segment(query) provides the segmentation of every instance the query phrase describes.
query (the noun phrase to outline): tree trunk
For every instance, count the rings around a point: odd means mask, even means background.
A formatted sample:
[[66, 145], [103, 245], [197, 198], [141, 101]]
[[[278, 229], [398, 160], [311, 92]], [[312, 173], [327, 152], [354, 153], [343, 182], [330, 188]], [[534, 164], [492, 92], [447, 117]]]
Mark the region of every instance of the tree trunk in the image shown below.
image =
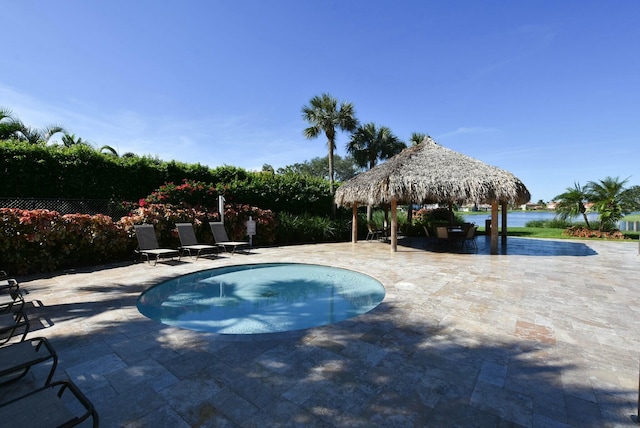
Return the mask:
[[[330, 191], [331, 195], [334, 195], [334, 158], [333, 160], [334, 152], [334, 143], [330, 138], [328, 141], [329, 150], [328, 161], [329, 167], [329, 171]], [[331, 215], [335, 220], [337, 208], [335, 203], [332, 198], [331, 205]]]

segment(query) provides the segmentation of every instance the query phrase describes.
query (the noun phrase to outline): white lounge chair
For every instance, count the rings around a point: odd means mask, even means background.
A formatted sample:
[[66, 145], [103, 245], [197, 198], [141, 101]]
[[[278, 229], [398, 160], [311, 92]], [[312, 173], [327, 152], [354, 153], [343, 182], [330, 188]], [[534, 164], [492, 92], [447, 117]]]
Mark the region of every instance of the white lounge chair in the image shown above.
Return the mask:
[[209, 222], [214, 238], [216, 245], [221, 246], [226, 252], [228, 247], [232, 247], [231, 253], [234, 254], [237, 248], [248, 247], [247, 253], [250, 251], [250, 244], [248, 241], [233, 241], [229, 240], [228, 236], [223, 223], [217, 222]]

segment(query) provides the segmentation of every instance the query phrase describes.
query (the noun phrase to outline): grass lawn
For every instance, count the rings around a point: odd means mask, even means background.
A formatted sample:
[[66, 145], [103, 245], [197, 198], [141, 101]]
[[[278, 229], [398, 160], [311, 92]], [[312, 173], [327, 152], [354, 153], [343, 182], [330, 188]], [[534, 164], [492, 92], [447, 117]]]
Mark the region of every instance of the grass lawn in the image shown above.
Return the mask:
[[[586, 239], [568, 236], [563, 234], [565, 229], [549, 228], [516, 227], [510, 227], [507, 231], [508, 236], [515, 236], [535, 238], [567, 239]], [[622, 232], [629, 239], [639, 240], [639, 232]], [[478, 233], [485, 235], [485, 227], [478, 227]]]
[[[559, 228], [544, 228], [522, 227], [508, 227], [508, 236], [516, 236], [538, 238], [565, 239], [586, 239], [567, 236], [563, 234], [565, 229]], [[623, 231], [623, 234], [629, 239], [638, 240], [639, 238], [640, 232], [636, 231]], [[635, 214], [626, 216], [621, 220], [631, 222], [640, 221], [640, 214]], [[479, 227], [477, 231], [481, 234], [485, 234], [485, 227]], [[477, 213], [460, 212], [457, 214], [471, 215]], [[487, 212], [478, 212], [477, 214], [486, 216]]]

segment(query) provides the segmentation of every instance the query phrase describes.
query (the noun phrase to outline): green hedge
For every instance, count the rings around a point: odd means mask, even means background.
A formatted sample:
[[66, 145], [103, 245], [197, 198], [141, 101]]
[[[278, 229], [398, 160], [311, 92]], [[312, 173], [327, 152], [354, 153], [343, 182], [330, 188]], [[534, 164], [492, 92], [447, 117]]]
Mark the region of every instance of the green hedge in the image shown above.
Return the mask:
[[165, 162], [149, 156], [129, 156], [117, 157], [99, 152], [88, 146], [80, 145], [68, 147], [36, 145], [15, 141], [0, 141], [0, 170], [5, 171], [4, 178], [0, 183], [0, 195], [7, 197], [89, 199], [110, 199], [116, 201], [137, 201], [146, 197], [154, 190], [164, 185], [179, 186], [186, 182], [201, 182], [215, 188], [219, 194], [223, 194], [229, 203], [241, 203], [281, 212], [299, 213], [311, 213], [315, 215], [329, 215], [331, 211], [332, 197], [327, 180], [294, 174], [277, 174], [261, 172], [249, 172], [241, 168], [225, 166], [212, 169], [199, 164], [187, 164], [175, 161]]

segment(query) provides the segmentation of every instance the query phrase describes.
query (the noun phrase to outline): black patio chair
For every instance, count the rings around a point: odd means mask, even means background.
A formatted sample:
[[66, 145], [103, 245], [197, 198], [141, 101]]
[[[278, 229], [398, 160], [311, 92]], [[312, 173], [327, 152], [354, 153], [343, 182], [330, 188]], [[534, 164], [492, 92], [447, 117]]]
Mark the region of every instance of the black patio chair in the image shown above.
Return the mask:
[[99, 426], [98, 414], [91, 402], [78, 388], [75, 384], [69, 381], [58, 381], [33, 391], [27, 394], [0, 405], [0, 420], [8, 425], [18, 427], [72, 427], [78, 425], [91, 417], [94, 428]]
[[37, 364], [52, 360], [52, 365], [48, 376], [45, 382], [45, 386], [49, 385], [52, 379], [57, 366], [58, 360], [57, 354], [46, 338], [39, 337], [7, 345], [0, 348], [0, 385], [13, 382], [25, 376], [32, 367]]

